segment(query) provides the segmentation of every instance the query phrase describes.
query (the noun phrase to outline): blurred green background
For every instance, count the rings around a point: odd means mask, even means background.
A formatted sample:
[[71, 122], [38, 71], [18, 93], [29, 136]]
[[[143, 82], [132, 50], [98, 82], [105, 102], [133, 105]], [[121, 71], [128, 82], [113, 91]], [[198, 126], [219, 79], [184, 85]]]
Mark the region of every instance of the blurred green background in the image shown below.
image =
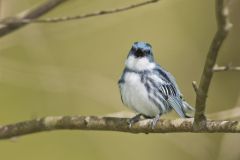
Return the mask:
[[[51, 115], [104, 115], [124, 111], [130, 112], [121, 102], [117, 82], [122, 72], [125, 59], [133, 42], [138, 41], [146, 41], [152, 44], [156, 60], [169, 71], [174, 74], [186, 99], [194, 106], [195, 95], [191, 85], [192, 80], [199, 81], [207, 51], [216, 29], [214, 10], [214, 0], [163, 0], [157, 3], [125, 12], [82, 20], [78, 20], [52, 24], [31, 24], [0, 39], [0, 124], [11, 123], [33, 118]], [[240, 139], [240, 134], [189, 134], [185, 133], [177, 134], [133, 134], [113, 132], [78, 131], [57, 131], [55, 132], [47, 132], [20, 137], [9, 140], [0, 141], [0, 158], [6, 160], [31, 160], [100, 159], [109, 160], [136, 159], [140, 160], [149, 159], [168, 159], [175, 160], [206, 159], [231, 160], [240, 159], [239, 147]], [[207, 113], [215, 112], [232, 108], [240, 104], [238, 100], [240, 87], [240, 74], [236, 72], [223, 72], [215, 74], [209, 91]], [[123, 0], [119, 1], [111, 0], [69, 0], [43, 17], [55, 17], [81, 14], [99, 10], [115, 8], [138, 2], [137, 0]], [[234, 65], [240, 65], [240, 20], [240, 0], [232, 0], [229, 4], [231, 21], [234, 25], [227, 39], [221, 49], [218, 61], [218, 65], [225, 65], [230, 62]], [[0, 13], [1, 18], [10, 16], [37, 5], [44, 1], [38, 0], [1, 0]], [[176, 113], [165, 115], [164, 118], [177, 118]]]

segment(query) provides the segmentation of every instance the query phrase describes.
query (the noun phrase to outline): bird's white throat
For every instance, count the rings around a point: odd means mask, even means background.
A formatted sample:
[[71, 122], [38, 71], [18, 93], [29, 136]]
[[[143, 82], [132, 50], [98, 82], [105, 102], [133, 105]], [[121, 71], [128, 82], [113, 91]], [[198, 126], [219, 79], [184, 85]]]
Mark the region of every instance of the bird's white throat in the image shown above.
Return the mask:
[[126, 67], [132, 70], [139, 71], [147, 70], [151, 70], [151, 69], [155, 68], [155, 64], [154, 62], [150, 62], [148, 58], [144, 57], [140, 58], [137, 58], [133, 56], [129, 56], [126, 61], [125, 64]]

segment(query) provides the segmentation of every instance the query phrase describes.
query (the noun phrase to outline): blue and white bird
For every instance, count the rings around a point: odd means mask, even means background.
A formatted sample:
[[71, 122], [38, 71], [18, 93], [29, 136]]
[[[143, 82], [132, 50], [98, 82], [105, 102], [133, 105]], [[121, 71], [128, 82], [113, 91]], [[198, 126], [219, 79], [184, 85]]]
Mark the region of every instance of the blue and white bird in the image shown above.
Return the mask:
[[132, 123], [139, 121], [140, 117], [143, 116], [146, 118], [152, 118], [152, 128], [154, 128], [161, 115], [166, 113], [174, 109], [178, 115], [183, 118], [189, 118], [189, 116], [185, 113], [189, 110], [193, 110], [193, 108], [184, 100], [182, 95], [173, 76], [154, 61], [153, 55], [152, 48], [150, 44], [145, 42], [135, 42], [132, 47], [129, 53], [125, 62], [125, 67], [122, 76], [118, 82], [120, 90], [122, 102], [129, 108], [140, 114], [138, 114], [129, 120], [129, 126], [131, 127]]

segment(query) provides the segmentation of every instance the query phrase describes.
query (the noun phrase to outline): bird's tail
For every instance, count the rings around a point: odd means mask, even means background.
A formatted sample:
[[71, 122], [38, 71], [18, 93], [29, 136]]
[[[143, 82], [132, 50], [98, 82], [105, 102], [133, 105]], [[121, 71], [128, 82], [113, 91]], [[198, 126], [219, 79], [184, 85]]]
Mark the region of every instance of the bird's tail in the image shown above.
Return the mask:
[[186, 118], [192, 118], [194, 114], [195, 110], [195, 109], [184, 100], [182, 101], [183, 103], [183, 110], [185, 114]]

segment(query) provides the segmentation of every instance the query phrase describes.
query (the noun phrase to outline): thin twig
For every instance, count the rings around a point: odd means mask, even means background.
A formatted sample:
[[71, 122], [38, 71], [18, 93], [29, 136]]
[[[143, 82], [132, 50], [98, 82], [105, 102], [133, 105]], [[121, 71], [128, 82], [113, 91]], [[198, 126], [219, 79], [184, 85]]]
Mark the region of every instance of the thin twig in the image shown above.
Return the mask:
[[240, 71], [240, 66], [232, 66], [232, 64], [230, 64], [223, 66], [218, 66], [217, 64], [213, 67], [213, 71], [215, 72], [228, 71]]
[[232, 25], [229, 21], [228, 18], [228, 7], [224, 5], [224, 0], [215, 0], [216, 6], [216, 12], [217, 28], [218, 28], [210, 47], [207, 56], [205, 63], [204, 69], [201, 78], [200, 83], [198, 89], [196, 100], [196, 108], [194, 126], [199, 129], [206, 126], [205, 122], [206, 118], [204, 114], [205, 113], [206, 103], [208, 91], [213, 74], [213, 68], [215, 64], [219, 51], [220, 48], [223, 42], [227, 36], [230, 29]]
[[197, 95], [198, 89], [197, 82], [195, 81], [193, 81], [192, 84], [194, 90]]
[[240, 118], [240, 107], [236, 107], [226, 110], [224, 110], [219, 112], [208, 114], [207, 116], [212, 119], [218, 119], [225, 120], [236, 119]]
[[121, 8], [112, 9], [108, 10], [104, 10], [91, 13], [89, 13], [81, 15], [70, 16], [58, 17], [42, 19], [26, 19], [28, 18], [22, 19], [19, 21], [22, 23], [52, 23], [68, 21], [73, 20], [77, 20], [84, 19], [97, 16], [102, 16], [104, 15], [116, 13], [125, 11], [139, 7], [154, 3], [155, 3], [161, 0], [148, 0], [134, 4], [129, 5]]
[[214, 121], [210, 120], [206, 121], [206, 127], [202, 130], [194, 130], [193, 123], [193, 119], [185, 119], [165, 120], [161, 119], [159, 121], [154, 129], [152, 129], [151, 124], [151, 120], [143, 120], [133, 124], [131, 128], [129, 128], [128, 123], [128, 118], [105, 117], [89, 116], [57, 116], [55, 117], [48, 117], [30, 120], [7, 125], [0, 126], [0, 139], [5, 139], [34, 133], [46, 131], [59, 130], [84, 130], [107, 131], [116, 131], [134, 133], [174, 133], [178, 132], [211, 133], [222, 133], [220, 132], [229, 133], [240, 133], [240, 122], [236, 121]]
[[24, 19], [35, 19], [45, 14], [60, 4], [68, 0], [49, 0], [44, 3], [40, 5], [34, 9], [25, 11], [21, 13], [14, 17], [9, 17], [4, 19], [0, 21], [0, 37], [2, 37], [26, 25], [26, 23], [22, 23], [21, 20]]

